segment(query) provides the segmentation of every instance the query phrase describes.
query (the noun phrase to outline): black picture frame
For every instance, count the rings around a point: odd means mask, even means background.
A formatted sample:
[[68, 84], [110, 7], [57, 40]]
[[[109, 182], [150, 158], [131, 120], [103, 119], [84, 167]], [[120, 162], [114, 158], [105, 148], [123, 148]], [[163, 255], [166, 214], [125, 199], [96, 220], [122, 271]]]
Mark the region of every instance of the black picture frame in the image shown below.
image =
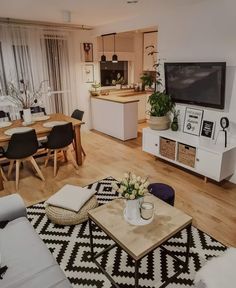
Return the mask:
[[201, 136], [211, 139], [212, 139], [214, 134], [215, 122], [206, 120], [203, 120], [201, 132]]

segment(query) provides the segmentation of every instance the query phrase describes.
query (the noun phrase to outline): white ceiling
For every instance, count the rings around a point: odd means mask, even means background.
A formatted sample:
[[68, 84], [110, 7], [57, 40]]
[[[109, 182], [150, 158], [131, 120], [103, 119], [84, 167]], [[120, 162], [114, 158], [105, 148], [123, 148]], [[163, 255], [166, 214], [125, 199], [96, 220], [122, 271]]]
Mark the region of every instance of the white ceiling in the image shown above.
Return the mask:
[[99, 26], [118, 21], [127, 20], [142, 14], [145, 14], [156, 6], [157, 0], [141, 0], [136, 4], [127, 4], [125, 0], [0, 0], [0, 17], [14, 18], [28, 20], [33, 20], [60, 23], [66, 23], [63, 19], [63, 11], [71, 11], [71, 23], [92, 26]]

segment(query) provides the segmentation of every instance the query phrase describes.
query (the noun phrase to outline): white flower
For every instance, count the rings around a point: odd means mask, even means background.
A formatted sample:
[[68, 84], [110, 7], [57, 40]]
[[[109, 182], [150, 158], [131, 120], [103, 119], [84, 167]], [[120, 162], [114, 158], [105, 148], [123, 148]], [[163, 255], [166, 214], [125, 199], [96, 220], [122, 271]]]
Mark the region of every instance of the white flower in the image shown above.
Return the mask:
[[135, 179], [139, 182], [141, 181], [141, 177], [139, 176]]
[[129, 174], [127, 173], [125, 173], [124, 176], [125, 179], [128, 179], [129, 178]]
[[144, 183], [144, 187], [147, 188], [148, 187], [150, 183], [147, 181]]
[[133, 194], [131, 194], [129, 198], [131, 199], [129, 200], [134, 200], [135, 199], [135, 195]]
[[139, 190], [138, 193], [140, 196], [144, 195], [144, 191], [143, 190]]
[[128, 184], [128, 183], [127, 179], [124, 179], [122, 184], [125, 186], [129, 185]]
[[118, 193], [122, 194], [123, 193], [123, 189], [119, 188], [117, 191]]
[[119, 188], [119, 185], [118, 187], [117, 183], [112, 183], [112, 187], [116, 192]]
[[136, 182], [134, 186], [136, 190], [137, 189], [138, 191], [139, 187], [139, 183]]
[[143, 192], [144, 194], [148, 193], [148, 189], [144, 189]]
[[127, 192], [125, 195], [126, 200], [127, 198], [128, 200], [130, 196]]
[[142, 185], [144, 184], [140, 185], [139, 189], [142, 190], [144, 189], [144, 185]]
[[141, 181], [141, 182], [143, 185], [146, 181], [146, 179], [142, 178]]
[[133, 173], [131, 177], [133, 181], [136, 181], [137, 176], [134, 174]]

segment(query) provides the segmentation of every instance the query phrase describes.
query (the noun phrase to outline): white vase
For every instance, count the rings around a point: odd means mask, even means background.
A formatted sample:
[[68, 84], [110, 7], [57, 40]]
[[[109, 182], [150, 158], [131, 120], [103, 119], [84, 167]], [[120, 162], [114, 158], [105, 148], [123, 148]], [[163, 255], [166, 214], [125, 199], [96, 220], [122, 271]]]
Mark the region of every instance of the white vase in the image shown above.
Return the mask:
[[141, 203], [143, 200], [143, 198], [139, 198], [139, 199], [130, 200], [126, 200], [126, 206], [125, 210], [126, 216], [128, 220], [133, 221], [140, 219], [140, 207]]
[[31, 123], [32, 121], [31, 109], [29, 108], [25, 109], [23, 109], [23, 118], [25, 123]]

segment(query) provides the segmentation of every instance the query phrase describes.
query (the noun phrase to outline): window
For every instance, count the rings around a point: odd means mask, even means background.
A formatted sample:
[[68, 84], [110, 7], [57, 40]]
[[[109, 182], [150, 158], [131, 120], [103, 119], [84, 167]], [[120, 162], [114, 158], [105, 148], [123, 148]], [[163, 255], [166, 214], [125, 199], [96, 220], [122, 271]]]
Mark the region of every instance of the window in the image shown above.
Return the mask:
[[128, 83], [128, 61], [120, 61], [117, 63], [112, 63], [112, 61], [108, 61], [105, 63], [100, 63], [101, 87], [102, 86], [110, 86], [115, 85], [115, 81], [122, 79], [123, 81], [123, 83], [118, 83], [120, 84], [127, 85]]
[[3, 58], [1, 42], [0, 43], [0, 95], [7, 95], [7, 84], [5, 72]]
[[12, 48], [13, 48], [13, 52], [15, 65], [17, 81], [19, 83], [20, 80], [23, 79], [28, 82], [33, 89], [34, 85], [32, 69], [31, 59], [29, 51], [29, 47], [26, 45], [13, 45]]

